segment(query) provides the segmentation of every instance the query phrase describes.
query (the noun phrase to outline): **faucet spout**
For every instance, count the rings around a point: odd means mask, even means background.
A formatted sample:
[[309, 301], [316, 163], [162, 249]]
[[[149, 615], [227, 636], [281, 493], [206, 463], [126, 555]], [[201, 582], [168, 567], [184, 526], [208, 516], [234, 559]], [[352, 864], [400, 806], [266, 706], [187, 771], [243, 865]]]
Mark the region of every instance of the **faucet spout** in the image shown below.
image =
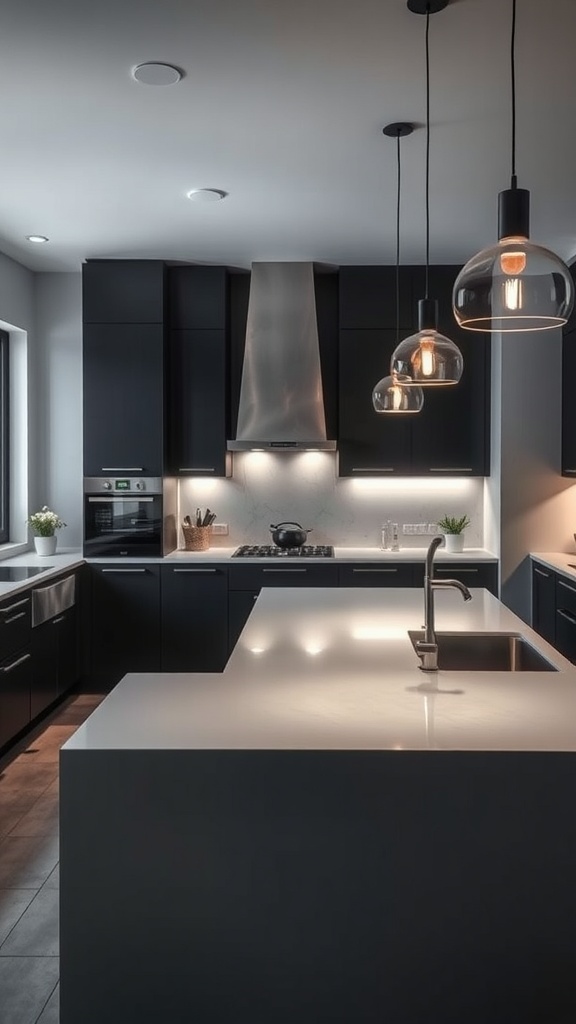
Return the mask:
[[421, 660], [420, 668], [426, 671], [438, 671], [438, 648], [435, 630], [434, 599], [433, 595], [435, 589], [446, 588], [454, 588], [458, 590], [465, 601], [470, 601], [472, 596], [467, 586], [457, 579], [433, 579], [433, 561], [435, 552], [442, 542], [442, 537], [438, 536], [431, 541], [426, 555], [424, 583], [424, 610], [425, 614], [424, 633], [424, 639], [416, 643], [416, 651]]

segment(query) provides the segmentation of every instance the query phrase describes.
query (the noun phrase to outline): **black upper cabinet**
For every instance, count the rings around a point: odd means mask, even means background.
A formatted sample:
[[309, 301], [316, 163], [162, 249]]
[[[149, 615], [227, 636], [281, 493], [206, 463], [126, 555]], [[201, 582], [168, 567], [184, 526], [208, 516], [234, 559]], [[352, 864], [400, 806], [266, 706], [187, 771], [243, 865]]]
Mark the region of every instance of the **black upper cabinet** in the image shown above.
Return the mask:
[[396, 332], [392, 330], [347, 330], [340, 331], [339, 404], [339, 475], [358, 477], [385, 474], [405, 474], [411, 463], [411, 417], [376, 414], [372, 402], [372, 391], [377, 381], [389, 373], [390, 358], [396, 345]]
[[170, 472], [178, 475], [191, 474], [217, 476], [230, 475], [232, 459], [226, 449], [229, 432], [229, 343], [228, 320], [228, 273], [223, 267], [177, 267], [169, 269], [169, 316], [170, 330], [168, 338], [167, 367], [168, 446], [167, 463]]
[[[342, 266], [340, 270], [339, 318], [340, 330], [394, 328], [397, 322], [396, 309], [396, 268], [391, 266]], [[415, 323], [411, 268], [402, 267], [400, 271], [400, 328], [409, 330]]]
[[168, 300], [170, 327], [174, 329], [185, 329], [198, 330], [211, 329], [223, 331], [227, 329], [227, 309], [228, 275], [226, 269], [222, 267], [180, 266], [168, 268]]
[[98, 324], [84, 324], [83, 368], [84, 388], [84, 476], [100, 476], [112, 470], [161, 477], [163, 472], [163, 413], [164, 329], [162, 325]]
[[[424, 389], [424, 408], [420, 414], [408, 416], [393, 416], [375, 413], [372, 404], [372, 390], [377, 381], [389, 373], [391, 356], [396, 345], [395, 267], [343, 267], [340, 272], [340, 440], [339, 476], [355, 476], [394, 472], [399, 475], [487, 475], [490, 470], [489, 408], [490, 352], [489, 335], [460, 331], [452, 315], [451, 292], [458, 268], [449, 266], [432, 266], [429, 272], [429, 295], [439, 302], [439, 329], [460, 347], [464, 360], [464, 372], [459, 385]], [[425, 273], [423, 267], [403, 267], [401, 273], [401, 339], [416, 330], [417, 303], [425, 294]], [[348, 326], [354, 321], [355, 330]]]
[[576, 382], [576, 328], [569, 331], [564, 330], [562, 345], [562, 475], [569, 477], [576, 477], [576, 404], [575, 400]]
[[164, 284], [165, 266], [160, 260], [96, 260], [86, 262], [83, 266], [83, 323], [130, 324], [162, 324], [164, 320], [165, 292]]

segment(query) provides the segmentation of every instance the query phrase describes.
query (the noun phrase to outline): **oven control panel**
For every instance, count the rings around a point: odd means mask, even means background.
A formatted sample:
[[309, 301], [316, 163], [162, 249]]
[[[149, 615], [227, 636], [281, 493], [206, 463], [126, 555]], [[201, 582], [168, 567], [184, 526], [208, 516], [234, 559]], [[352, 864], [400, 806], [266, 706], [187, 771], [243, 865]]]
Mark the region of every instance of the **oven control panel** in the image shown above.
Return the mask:
[[98, 478], [84, 478], [84, 493], [95, 495], [99, 494], [116, 495], [162, 494], [162, 478], [151, 478], [119, 476]]

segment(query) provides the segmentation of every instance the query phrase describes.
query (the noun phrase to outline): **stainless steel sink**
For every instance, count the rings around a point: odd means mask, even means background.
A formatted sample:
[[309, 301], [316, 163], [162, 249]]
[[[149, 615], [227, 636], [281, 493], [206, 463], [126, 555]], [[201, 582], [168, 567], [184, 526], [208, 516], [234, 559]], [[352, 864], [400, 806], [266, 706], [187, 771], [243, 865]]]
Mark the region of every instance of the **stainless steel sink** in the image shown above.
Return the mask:
[[[438, 669], [448, 671], [557, 671], [556, 667], [518, 633], [478, 633], [456, 632], [435, 632], [438, 646]], [[424, 631], [411, 631], [407, 632], [413, 645], [424, 639]]]

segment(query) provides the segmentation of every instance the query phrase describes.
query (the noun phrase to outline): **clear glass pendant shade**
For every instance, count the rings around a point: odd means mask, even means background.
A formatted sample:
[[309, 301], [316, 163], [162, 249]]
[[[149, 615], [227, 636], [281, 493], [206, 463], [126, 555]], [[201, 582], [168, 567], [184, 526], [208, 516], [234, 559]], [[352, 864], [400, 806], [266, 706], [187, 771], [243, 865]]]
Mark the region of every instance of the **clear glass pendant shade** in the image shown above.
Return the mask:
[[434, 329], [423, 329], [402, 341], [393, 352], [391, 364], [391, 374], [402, 380], [404, 388], [409, 389], [415, 386], [444, 386], [458, 384], [463, 371], [463, 357], [455, 343]]
[[484, 250], [472, 257], [459, 273], [453, 288], [453, 311], [458, 324], [465, 329], [486, 332], [510, 332], [546, 330], [561, 326], [567, 322], [573, 305], [574, 288], [570, 272], [561, 259], [548, 249], [534, 244], [524, 237], [504, 237], [494, 246]]
[[421, 388], [412, 385], [412, 381], [408, 381], [410, 387], [403, 387], [404, 378], [390, 375], [380, 380], [373, 389], [372, 399], [374, 408], [377, 413], [386, 413], [390, 414], [399, 413], [403, 414], [420, 412], [423, 406], [424, 396]]

